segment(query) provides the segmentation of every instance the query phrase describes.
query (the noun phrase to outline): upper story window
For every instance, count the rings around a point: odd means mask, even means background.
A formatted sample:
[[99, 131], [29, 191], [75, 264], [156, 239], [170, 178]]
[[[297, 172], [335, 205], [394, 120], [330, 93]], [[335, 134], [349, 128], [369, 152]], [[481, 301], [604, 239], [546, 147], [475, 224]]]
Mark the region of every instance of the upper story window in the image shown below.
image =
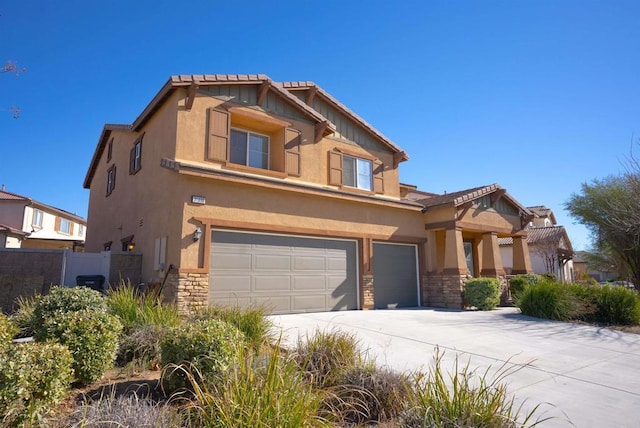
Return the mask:
[[107, 180], [106, 195], [108, 196], [111, 194], [115, 187], [116, 181], [116, 168], [115, 164], [108, 169], [107, 174]]
[[62, 218], [60, 218], [58, 223], [58, 227], [57, 231], [64, 234], [71, 235], [72, 233], [72, 224], [70, 220]]
[[129, 173], [134, 174], [138, 172], [141, 168], [142, 146], [142, 136], [137, 139], [132, 148], [130, 152], [130, 168]]
[[43, 218], [44, 214], [43, 211], [34, 208], [33, 213], [32, 226], [40, 228], [42, 228], [43, 224]]
[[384, 165], [380, 160], [363, 158], [353, 154], [344, 153], [337, 149], [329, 152], [329, 184], [344, 187], [352, 188], [370, 192], [380, 193], [384, 193]]
[[371, 191], [372, 189], [372, 161], [347, 155], [343, 155], [343, 185], [360, 189]]
[[231, 129], [230, 138], [230, 148], [229, 159], [231, 163], [239, 164], [262, 169], [269, 169], [269, 137], [255, 133], [236, 129]]

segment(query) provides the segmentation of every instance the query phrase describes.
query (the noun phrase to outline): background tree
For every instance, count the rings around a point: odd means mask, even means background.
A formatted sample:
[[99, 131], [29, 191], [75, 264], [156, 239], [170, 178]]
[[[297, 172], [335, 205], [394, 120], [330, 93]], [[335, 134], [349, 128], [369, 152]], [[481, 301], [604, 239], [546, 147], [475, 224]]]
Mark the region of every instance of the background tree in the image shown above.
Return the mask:
[[610, 176], [604, 179], [596, 179], [589, 183], [583, 183], [580, 194], [573, 194], [565, 205], [570, 214], [591, 231], [596, 251], [607, 254], [624, 267], [628, 273], [628, 279], [634, 283], [637, 290], [640, 290], [640, 166], [637, 160], [632, 155], [625, 173], [617, 176]]
[[539, 256], [543, 260], [546, 272], [557, 276], [557, 271], [559, 264], [558, 243], [556, 239], [551, 237], [544, 240], [539, 241], [529, 247], [531, 253]]
[[[13, 74], [16, 76], [26, 71], [26, 68], [22, 67], [18, 67], [16, 63], [9, 59], [0, 70], [1, 74]], [[21, 110], [18, 106], [12, 105], [7, 109], [12, 113], [13, 117], [17, 119], [19, 117]]]

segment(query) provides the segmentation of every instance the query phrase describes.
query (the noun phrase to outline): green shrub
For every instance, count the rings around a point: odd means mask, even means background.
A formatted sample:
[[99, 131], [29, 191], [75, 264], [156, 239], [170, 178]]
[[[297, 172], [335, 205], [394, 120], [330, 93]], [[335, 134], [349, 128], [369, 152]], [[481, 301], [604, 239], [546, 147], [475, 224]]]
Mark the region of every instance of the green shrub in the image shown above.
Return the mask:
[[640, 298], [636, 292], [619, 286], [605, 286], [600, 291], [597, 297], [597, 304], [596, 321], [607, 324], [626, 325], [636, 325], [640, 323]]
[[508, 395], [505, 379], [521, 368], [506, 362], [490, 378], [491, 366], [479, 374], [467, 364], [460, 368], [457, 356], [450, 374], [446, 374], [442, 366], [442, 354], [436, 351], [435, 364], [428, 373], [414, 373], [411, 386], [408, 390], [408, 409], [402, 414], [401, 422], [404, 427], [441, 427], [446, 428], [469, 427], [490, 427], [511, 428], [533, 426], [548, 419], [533, 420], [540, 406], [536, 406], [528, 413], [522, 414], [522, 405], [516, 406], [514, 397]]
[[73, 366], [76, 381], [85, 384], [93, 382], [99, 379], [114, 361], [118, 344], [118, 337], [122, 327], [118, 318], [101, 310], [89, 309], [85, 309], [75, 312], [60, 313], [54, 317], [46, 318], [45, 323], [36, 336], [36, 340], [46, 340], [59, 342], [67, 347], [72, 353], [74, 359]]
[[107, 304], [111, 313], [119, 317], [123, 325], [123, 332], [127, 334], [144, 325], [155, 325], [169, 327], [174, 327], [180, 325], [181, 319], [176, 305], [172, 304], [164, 304], [159, 297], [151, 293], [140, 293], [129, 283], [121, 283], [118, 287], [109, 289], [106, 300]]
[[138, 327], [130, 333], [122, 336], [119, 343], [116, 362], [120, 367], [132, 363], [137, 367], [142, 367], [151, 368], [160, 364], [161, 356], [161, 351], [160, 344], [167, 331], [167, 328], [157, 325], [150, 324]]
[[33, 311], [33, 330], [37, 335], [48, 318], [55, 318], [67, 312], [74, 312], [88, 309], [105, 312], [107, 311], [107, 306], [104, 297], [97, 291], [84, 287], [53, 287], [48, 295], [43, 296], [35, 301], [35, 305]]
[[343, 373], [336, 386], [331, 388], [328, 397], [325, 401], [325, 407], [328, 412], [338, 418], [341, 426], [348, 426], [364, 424], [374, 422], [380, 423], [392, 420], [400, 415], [405, 408], [407, 397], [406, 376], [386, 368], [381, 368], [372, 363], [367, 363], [349, 369]]
[[235, 326], [244, 334], [247, 344], [255, 350], [257, 350], [264, 344], [269, 342], [273, 328], [273, 323], [267, 318], [268, 310], [263, 306], [243, 307], [236, 305], [234, 306], [210, 306], [196, 310], [190, 317], [192, 321], [196, 320], [217, 319], [231, 323]]
[[[202, 320], [187, 323], [183, 326], [170, 329], [161, 341], [161, 363], [164, 368], [162, 378], [163, 387], [170, 392], [189, 386], [187, 380], [189, 373], [193, 374], [197, 373], [205, 379], [214, 380], [230, 366], [237, 354], [239, 348], [244, 345], [244, 336], [235, 326], [220, 320]], [[182, 366], [184, 370], [180, 370], [178, 366]]]
[[520, 309], [522, 314], [535, 317], [563, 321], [580, 318], [581, 313], [580, 308], [580, 302], [575, 295], [571, 293], [569, 288], [560, 283], [545, 281], [532, 285], [525, 289], [521, 296], [517, 300], [516, 304]]
[[16, 335], [19, 330], [4, 314], [0, 313], [0, 347], [9, 344]]
[[19, 308], [10, 316], [11, 321], [19, 328], [18, 337], [29, 337], [35, 335], [35, 329], [34, 312], [36, 304], [42, 297], [40, 294], [29, 296], [19, 296], [15, 302]]
[[67, 348], [59, 344], [25, 343], [27, 344], [13, 345], [0, 349], [0, 426], [17, 426], [36, 421], [63, 399], [73, 378], [72, 365], [72, 355]]
[[354, 335], [340, 331], [327, 332], [317, 331], [305, 340], [299, 339], [294, 354], [295, 360], [302, 371], [315, 387], [324, 388], [336, 385], [344, 372], [359, 365], [362, 360], [358, 342]]
[[529, 286], [537, 283], [541, 281], [542, 277], [538, 275], [534, 274], [522, 274], [514, 277], [509, 280], [509, 285], [511, 296], [515, 299]]
[[267, 349], [266, 355], [259, 355], [248, 349], [241, 349], [236, 363], [220, 380], [216, 387], [207, 383], [198, 382], [192, 378], [192, 388], [195, 392], [195, 398], [190, 405], [189, 411], [194, 426], [229, 428], [242, 427], [269, 427], [288, 428], [330, 426], [327, 420], [318, 415], [323, 396], [321, 391], [317, 391], [301, 376], [295, 362], [282, 356], [279, 344]]
[[465, 283], [463, 294], [463, 298], [467, 305], [475, 307], [480, 310], [491, 310], [496, 308], [500, 301], [500, 282], [495, 278], [472, 278]]

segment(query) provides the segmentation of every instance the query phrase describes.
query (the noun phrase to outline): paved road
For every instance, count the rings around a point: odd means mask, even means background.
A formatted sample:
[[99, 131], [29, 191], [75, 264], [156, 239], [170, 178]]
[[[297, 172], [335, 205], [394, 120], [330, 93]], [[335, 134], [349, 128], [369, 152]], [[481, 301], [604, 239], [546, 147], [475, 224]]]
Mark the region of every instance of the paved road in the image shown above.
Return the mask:
[[273, 321], [283, 329], [283, 342], [292, 344], [301, 336], [312, 334], [316, 330], [338, 329], [355, 333], [364, 349], [382, 365], [387, 365], [397, 370], [408, 371], [427, 368], [432, 363], [435, 346], [445, 352], [443, 367], [451, 368], [457, 353], [463, 362], [470, 360], [471, 366], [483, 370], [489, 367], [494, 369], [505, 363], [521, 366], [519, 370], [507, 378], [510, 391], [527, 406], [545, 402], [546, 415], [555, 417], [541, 426], [552, 427], [640, 427], [640, 335], [625, 333], [594, 327], [544, 320], [523, 316], [514, 308], [503, 308], [488, 312], [476, 312], [422, 308], [405, 310], [347, 311], [273, 316]]

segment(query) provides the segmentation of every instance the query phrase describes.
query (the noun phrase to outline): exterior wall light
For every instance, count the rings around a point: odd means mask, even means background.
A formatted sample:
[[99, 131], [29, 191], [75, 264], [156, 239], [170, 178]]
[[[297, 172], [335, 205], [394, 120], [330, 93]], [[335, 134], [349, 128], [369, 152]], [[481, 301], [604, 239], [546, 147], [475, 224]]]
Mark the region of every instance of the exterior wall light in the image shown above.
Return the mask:
[[202, 229], [199, 227], [197, 227], [193, 233], [193, 238], [194, 242], [196, 242], [200, 240], [202, 236]]
[[135, 250], [135, 243], [129, 243], [127, 247], [127, 250], [130, 252]]

